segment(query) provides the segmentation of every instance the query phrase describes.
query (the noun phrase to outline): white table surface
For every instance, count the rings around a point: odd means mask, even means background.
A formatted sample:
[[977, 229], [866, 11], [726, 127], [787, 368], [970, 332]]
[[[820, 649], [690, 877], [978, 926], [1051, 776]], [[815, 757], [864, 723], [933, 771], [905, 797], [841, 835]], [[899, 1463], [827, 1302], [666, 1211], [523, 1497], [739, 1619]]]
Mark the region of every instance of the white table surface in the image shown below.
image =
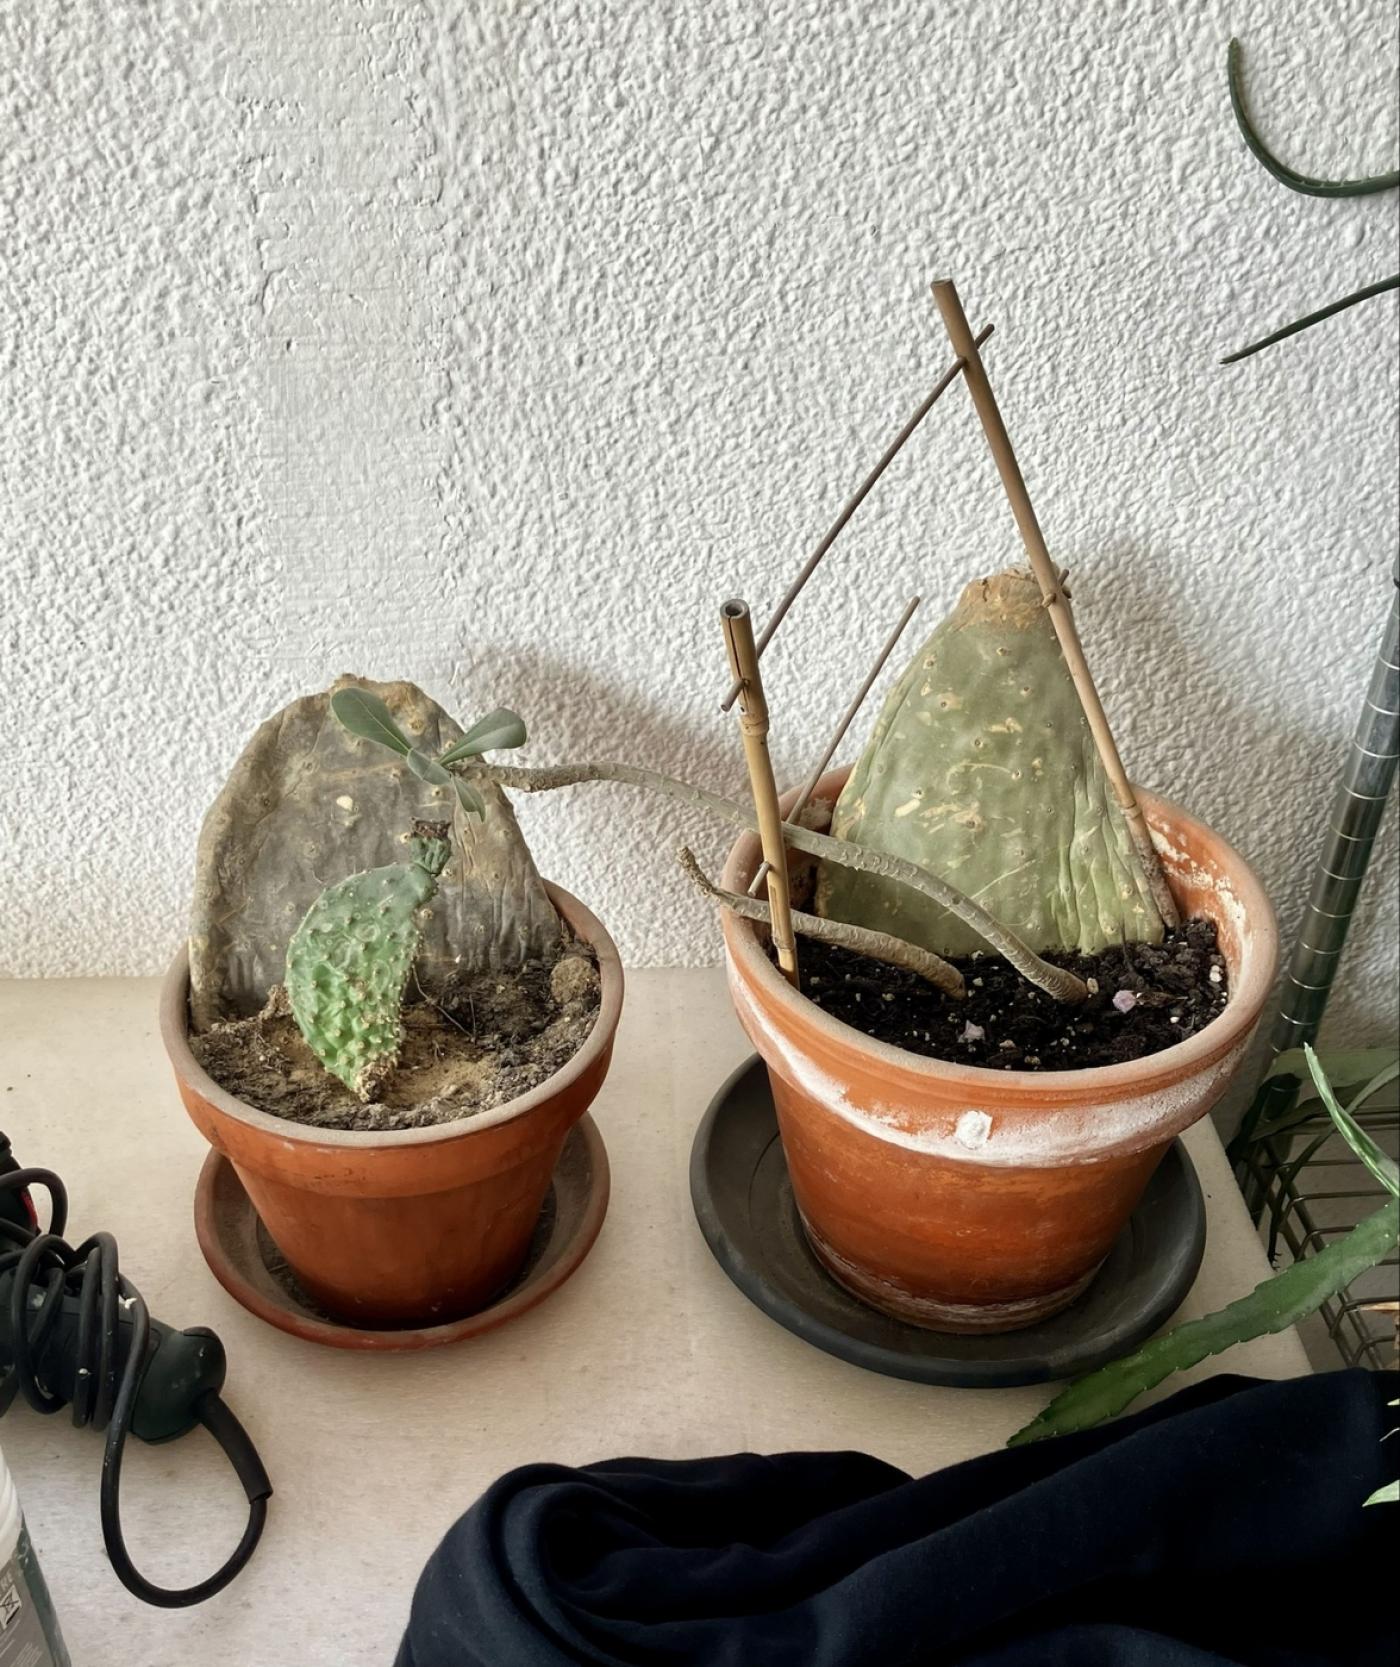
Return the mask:
[[[182, 1110], [156, 1032], [155, 980], [0, 981], [0, 1122], [22, 1162], [56, 1168], [70, 1189], [69, 1240], [102, 1228], [117, 1236], [123, 1269], [167, 1324], [213, 1326], [228, 1347], [227, 1399], [254, 1437], [276, 1488], [263, 1541], [248, 1569], [220, 1596], [193, 1611], [154, 1611], [127, 1595], [102, 1553], [97, 1511], [101, 1437], [18, 1405], [0, 1422], [0, 1438], [77, 1667], [389, 1667], [420, 1566], [453, 1519], [501, 1472], [528, 1461], [581, 1463], [626, 1453], [670, 1457], [801, 1448], [859, 1448], [916, 1473], [995, 1449], [1049, 1399], [1049, 1387], [972, 1392], [888, 1380], [822, 1354], [754, 1309], [715, 1265], [691, 1217], [686, 1167], [693, 1132], [712, 1092], [747, 1051], [717, 969], [631, 972], [611, 1073], [593, 1110], [610, 1152], [613, 1198], [600, 1240], [579, 1272], [542, 1306], [496, 1333], [443, 1351], [373, 1358], [319, 1348], [271, 1329], [233, 1303], [205, 1267], [193, 1236], [192, 1195], [206, 1147]], [[184, 1584], [213, 1570], [242, 1530], [243, 1496], [213, 1444], [200, 1432], [160, 1449], [129, 1443], [124, 1502], [129, 1544], [142, 1571], [163, 1584]], [[1186, 1137], [1208, 1202], [1206, 1263], [1180, 1314], [1201, 1315], [1253, 1287], [1268, 1271], [1208, 1119]], [[1276, 1378], [1307, 1372], [1306, 1354], [1292, 1331], [1232, 1351], [1225, 1369]]]

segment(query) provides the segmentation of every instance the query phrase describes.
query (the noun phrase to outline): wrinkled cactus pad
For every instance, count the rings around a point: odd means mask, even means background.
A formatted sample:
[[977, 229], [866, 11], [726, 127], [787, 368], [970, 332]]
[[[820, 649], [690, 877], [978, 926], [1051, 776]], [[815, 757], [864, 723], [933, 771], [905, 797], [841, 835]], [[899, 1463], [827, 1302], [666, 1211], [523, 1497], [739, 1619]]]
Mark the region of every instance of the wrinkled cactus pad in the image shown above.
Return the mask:
[[399, 1057], [403, 1033], [401, 1013], [404, 995], [422, 937], [424, 913], [450, 854], [446, 824], [418, 824], [410, 844], [411, 859], [353, 875], [325, 889], [307, 912], [286, 949], [286, 989], [292, 1013], [305, 1040], [322, 1064], [365, 1102], [372, 1100]]
[[422, 946], [417, 976], [425, 991], [436, 996], [458, 975], [515, 971], [535, 958], [551, 962], [561, 950], [559, 921], [504, 793], [488, 782], [478, 786], [484, 816], [453, 806], [454, 786], [422, 780], [392, 751], [349, 732], [330, 713], [331, 696], [342, 689], [360, 688], [382, 700], [413, 745], [434, 756], [463, 739], [461, 728], [415, 685], [345, 677], [325, 691], [297, 699], [263, 724], [245, 745], [203, 824], [198, 847], [190, 929], [191, 1017], [195, 1031], [260, 1012], [273, 988], [284, 981], [284, 949], [294, 929], [328, 882], [402, 859], [404, 830], [417, 818], [453, 817], [452, 854]]
[[[1029, 574], [1014, 570], [969, 584], [952, 615], [936, 628], [890, 694], [869, 742], [834, 808], [831, 834], [917, 862], [973, 898], [1037, 951], [1070, 950], [1093, 953], [1120, 941], [1159, 942], [1164, 929], [1102, 766], [1037, 584]], [[893, 881], [826, 863], [818, 874], [817, 911], [833, 918], [904, 937], [947, 957], [985, 948], [976, 934], [932, 901]]]

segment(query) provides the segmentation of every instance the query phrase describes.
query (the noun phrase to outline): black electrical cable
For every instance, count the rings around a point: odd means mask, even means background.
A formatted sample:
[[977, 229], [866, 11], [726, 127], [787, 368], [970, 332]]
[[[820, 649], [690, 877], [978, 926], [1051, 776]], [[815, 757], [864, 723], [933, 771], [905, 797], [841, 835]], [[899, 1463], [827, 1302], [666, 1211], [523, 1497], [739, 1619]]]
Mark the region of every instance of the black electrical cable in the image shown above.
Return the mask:
[[[117, 1246], [111, 1234], [96, 1233], [74, 1249], [61, 1238], [67, 1219], [67, 1192], [57, 1174], [41, 1168], [16, 1168], [0, 1175], [0, 1193], [23, 1194], [34, 1185], [44, 1187], [52, 1201], [49, 1230], [0, 1218], [0, 1241], [14, 1247], [0, 1252], [0, 1278], [12, 1272], [7, 1316], [12, 1366], [0, 1380], [0, 1415], [6, 1411], [18, 1392], [37, 1413], [56, 1414], [67, 1402], [42, 1379], [39, 1363], [67, 1298], [77, 1297], [78, 1311], [72, 1413], [73, 1425], [107, 1430], [100, 1487], [100, 1516], [105, 1548], [119, 1580], [137, 1597], [157, 1607], [176, 1608], [197, 1604], [223, 1589], [246, 1565], [262, 1534], [272, 1487], [254, 1446], [238, 1420], [214, 1390], [206, 1390], [193, 1402], [192, 1413], [228, 1456], [250, 1503], [247, 1525], [236, 1549], [216, 1572], [193, 1586], [175, 1590], [156, 1586], [136, 1571], [126, 1547], [120, 1520], [120, 1483], [124, 1450], [148, 1361], [152, 1324], [143, 1298], [119, 1270]], [[125, 1360], [118, 1366], [118, 1328], [124, 1315], [131, 1321], [131, 1339]]]

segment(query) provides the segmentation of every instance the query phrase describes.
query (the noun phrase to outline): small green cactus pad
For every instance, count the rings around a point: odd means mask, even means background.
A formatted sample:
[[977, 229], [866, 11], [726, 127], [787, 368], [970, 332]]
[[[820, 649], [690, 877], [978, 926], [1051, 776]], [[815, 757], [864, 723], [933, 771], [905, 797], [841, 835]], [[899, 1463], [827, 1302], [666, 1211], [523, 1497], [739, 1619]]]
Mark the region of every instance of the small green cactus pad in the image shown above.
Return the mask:
[[452, 857], [425, 933], [417, 974], [426, 993], [436, 996], [459, 974], [511, 973], [536, 958], [551, 962], [560, 953], [560, 923], [504, 794], [491, 783], [479, 783], [485, 816], [453, 809], [454, 788], [421, 780], [390, 750], [350, 733], [330, 715], [330, 697], [342, 687], [359, 687], [382, 699], [411, 743], [433, 756], [463, 739], [460, 727], [415, 685], [346, 677], [327, 690], [295, 700], [262, 725], [248, 741], [205, 819], [198, 846], [190, 932], [191, 1016], [195, 1031], [261, 1011], [273, 987], [284, 982], [284, 945], [329, 878], [365, 871], [403, 858], [402, 831], [418, 817], [453, 817]]
[[[1121, 940], [1159, 942], [1164, 929], [1100, 762], [1070, 675], [1034, 579], [1014, 570], [969, 584], [952, 615], [933, 632], [890, 694], [869, 742], [834, 808], [831, 834], [920, 863], [974, 899], [1035, 949], [1095, 952]], [[935, 903], [893, 881], [826, 863], [819, 870], [816, 910], [826, 916], [903, 937], [947, 957], [986, 947], [970, 929]]]
[[422, 937], [423, 911], [436, 893], [438, 877], [449, 858], [449, 846], [444, 838], [416, 837], [410, 841], [411, 859], [355, 874], [325, 889], [311, 906], [292, 938], [286, 953], [286, 987], [292, 1012], [303, 1037], [324, 1066], [364, 1101], [372, 1100], [399, 1057], [403, 1031], [401, 1013], [404, 993]]

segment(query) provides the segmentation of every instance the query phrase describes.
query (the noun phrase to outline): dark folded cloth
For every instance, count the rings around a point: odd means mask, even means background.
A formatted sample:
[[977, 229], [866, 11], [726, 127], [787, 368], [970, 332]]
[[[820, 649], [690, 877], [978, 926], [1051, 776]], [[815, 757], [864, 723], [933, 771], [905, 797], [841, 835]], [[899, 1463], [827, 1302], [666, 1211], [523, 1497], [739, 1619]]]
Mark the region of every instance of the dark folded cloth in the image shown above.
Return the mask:
[[1152, 1408], [1095, 1430], [983, 1456], [918, 1480], [861, 1453], [798, 1453], [682, 1461], [622, 1459], [584, 1467], [526, 1466], [503, 1477], [452, 1527], [421, 1575], [397, 1667], [919, 1667], [958, 1662], [990, 1667], [1197, 1667], [1229, 1662], [1278, 1667], [1398, 1662], [1394, 1582], [1400, 1506], [1363, 1504], [1400, 1465], [1400, 1436], [1385, 1442], [1400, 1376], [1355, 1370], [1278, 1383], [1219, 1376]]

